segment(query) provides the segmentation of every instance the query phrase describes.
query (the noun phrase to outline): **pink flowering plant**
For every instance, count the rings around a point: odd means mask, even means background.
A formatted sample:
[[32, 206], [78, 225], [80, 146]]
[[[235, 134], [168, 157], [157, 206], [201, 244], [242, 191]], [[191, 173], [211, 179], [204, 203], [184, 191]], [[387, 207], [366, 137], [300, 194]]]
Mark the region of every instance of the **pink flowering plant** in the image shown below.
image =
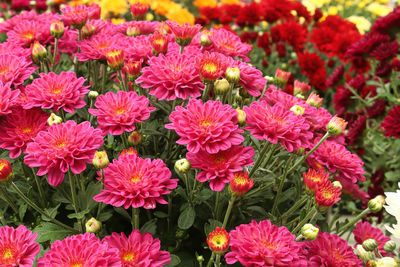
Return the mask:
[[[314, 52], [305, 50], [305, 40], [288, 37], [287, 27], [300, 37], [307, 30], [298, 22], [286, 17], [286, 21], [273, 26], [274, 38], [280, 38], [293, 47], [302, 69], [290, 72], [277, 61], [273, 68], [258, 69], [260, 57], [266, 56], [231, 30], [215, 27], [208, 29], [198, 24], [143, 20], [150, 7], [136, 2], [131, 9], [134, 20], [117, 24], [101, 19], [101, 8], [98, 4], [56, 6], [48, 13], [7, 10], [8, 19], [0, 23], [0, 31], [6, 37], [0, 45], [0, 266], [78, 267], [89, 266], [111, 267], [212, 266], [311, 266], [385, 266], [382, 262], [398, 263], [398, 252], [390, 235], [368, 217], [381, 216], [385, 202], [383, 189], [377, 193], [363, 190], [380, 177], [375, 150], [365, 157], [356, 148], [354, 125], [366, 124], [367, 117], [351, 118], [343, 104], [349, 99], [335, 95], [331, 105], [332, 93], [324, 90], [339, 80], [332, 77], [322, 91], [318, 72], [307, 72], [313, 65]], [[361, 140], [366, 146], [376, 148], [375, 139], [400, 136], [400, 107], [392, 106], [378, 128], [372, 120], [370, 133], [385, 132], [372, 140], [367, 136]], [[357, 94], [351, 100], [366, 113], [376, 99], [367, 93], [365, 100]], [[380, 60], [387, 59], [381, 50], [399, 48], [381, 36], [375, 37], [389, 44], [370, 55]], [[382, 92], [389, 81], [378, 79], [369, 83], [384, 87], [376, 93], [394, 103], [389, 92]], [[400, 170], [394, 159], [386, 164], [393, 176]], [[364, 81], [357, 76], [349, 87], [350, 92]], [[348, 51], [356, 56], [359, 39]], [[398, 219], [398, 210], [389, 207], [387, 211]], [[335, 50], [338, 61], [343, 60], [344, 52]], [[332, 72], [333, 77], [345, 70], [339, 69]], [[282, 53], [282, 46], [277, 45], [275, 53]], [[390, 217], [383, 222], [395, 222]], [[399, 232], [395, 225], [391, 232]], [[347, 241], [351, 234], [354, 241]]]

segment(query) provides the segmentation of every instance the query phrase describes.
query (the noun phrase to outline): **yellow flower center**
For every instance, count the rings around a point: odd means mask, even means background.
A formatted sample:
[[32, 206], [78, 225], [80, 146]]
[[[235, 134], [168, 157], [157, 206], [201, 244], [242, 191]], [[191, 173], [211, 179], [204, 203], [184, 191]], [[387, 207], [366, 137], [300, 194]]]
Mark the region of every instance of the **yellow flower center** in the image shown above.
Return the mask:
[[126, 110], [124, 107], [119, 107], [116, 111], [115, 110], [116, 114], [120, 115], [118, 114], [123, 114]]
[[324, 197], [329, 199], [330, 198], [334, 195], [332, 193], [328, 191], [325, 191], [322, 193]]
[[63, 91], [63, 87], [61, 86], [54, 86], [51, 91], [52, 93], [57, 95], [61, 93]]
[[34, 36], [33, 35], [31, 32], [29, 32], [21, 34], [26, 38], [29, 39], [33, 39]]
[[9, 71], [10, 70], [6, 67], [2, 67], [4, 68], [0, 69], [0, 74], [3, 74]]
[[263, 246], [266, 247], [276, 249], [278, 246], [274, 243], [273, 243], [268, 240], [266, 240], [262, 242]]
[[4, 253], [3, 255], [3, 259], [9, 259], [13, 257], [13, 256], [12, 252], [10, 248], [6, 248]]
[[212, 243], [216, 246], [222, 246], [228, 242], [228, 241], [225, 235], [219, 234], [217, 235], [215, 235], [212, 239]]
[[27, 133], [31, 133], [32, 131], [33, 130], [29, 127], [24, 127], [23, 129], [22, 127], [22, 132], [26, 134]]
[[126, 261], [130, 261], [134, 260], [135, 256], [131, 251], [130, 253], [128, 253], [123, 256], [123, 260]]
[[0, 163], [0, 173], [6, 165], [5, 163], [1, 162]]
[[141, 180], [141, 176], [139, 174], [135, 173], [130, 177], [130, 181], [133, 183], [137, 183]]
[[205, 65], [204, 63], [203, 69], [209, 72], [215, 72], [217, 70], [217, 66], [213, 63], [206, 63]]
[[236, 175], [235, 174], [234, 179], [237, 184], [243, 185], [246, 184], [247, 181], [246, 180], [244, 176], [242, 175]]

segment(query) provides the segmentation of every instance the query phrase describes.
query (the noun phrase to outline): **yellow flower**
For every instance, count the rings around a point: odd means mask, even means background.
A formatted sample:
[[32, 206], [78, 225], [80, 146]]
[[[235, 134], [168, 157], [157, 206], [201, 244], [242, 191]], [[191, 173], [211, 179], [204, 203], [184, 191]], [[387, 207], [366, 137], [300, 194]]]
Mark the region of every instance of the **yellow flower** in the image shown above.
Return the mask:
[[371, 22], [367, 19], [366, 18], [361, 16], [356, 16], [354, 15], [349, 17], [348, 16], [347, 20], [355, 24], [360, 33], [363, 34], [369, 30], [371, 26]]
[[150, 8], [156, 12], [158, 14], [164, 16], [166, 16], [168, 12], [174, 8], [180, 8], [180, 5], [176, 3], [169, 0], [159, 0], [155, 1], [152, 1], [150, 4]]
[[330, 6], [332, 7], [329, 7], [328, 11], [328, 15], [337, 15], [338, 13], [338, 8], [334, 6]]
[[125, 22], [125, 19], [123, 18], [112, 18], [111, 21], [113, 24], [120, 24]]
[[391, 12], [392, 10], [392, 8], [391, 7], [380, 4], [374, 2], [374, 3], [369, 4], [366, 9], [373, 14], [379, 17], [385, 16]]
[[217, 1], [215, 0], [195, 0], [192, 4], [198, 8], [211, 7], [215, 7], [217, 5]]
[[178, 22], [178, 23], [182, 24], [186, 22], [191, 24], [192, 25], [194, 24], [195, 20], [195, 19], [194, 15], [189, 12], [188, 10], [183, 8], [178, 5], [178, 6], [172, 9], [165, 15], [167, 19]]
[[101, 0], [101, 2], [99, 4], [102, 10], [101, 15], [103, 18], [108, 17], [109, 13], [111, 13], [114, 15], [120, 15], [126, 13], [128, 10], [128, 4], [126, 0]]
[[240, 1], [238, 0], [221, 0], [221, 2], [222, 4], [231, 5], [237, 4], [238, 6], [240, 3]]

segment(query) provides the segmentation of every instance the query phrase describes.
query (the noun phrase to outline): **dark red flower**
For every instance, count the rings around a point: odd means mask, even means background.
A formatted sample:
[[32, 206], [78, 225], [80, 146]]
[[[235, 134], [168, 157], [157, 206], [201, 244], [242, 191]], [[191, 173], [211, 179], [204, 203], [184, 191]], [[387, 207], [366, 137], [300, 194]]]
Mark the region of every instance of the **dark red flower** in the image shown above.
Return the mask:
[[360, 137], [364, 131], [366, 127], [366, 119], [367, 119], [365, 115], [361, 115], [354, 121], [350, 124], [349, 124], [347, 133], [345, 136], [347, 145], [353, 145], [358, 142]]
[[382, 123], [381, 124], [381, 128], [385, 131], [384, 136], [389, 137], [400, 138], [400, 105], [396, 106], [394, 106], [389, 112]]
[[369, 54], [378, 60], [382, 60], [394, 57], [397, 53], [399, 49], [399, 46], [396, 40], [389, 42], [385, 42], [380, 44]]
[[326, 86], [329, 87], [334, 86], [339, 83], [342, 78], [344, 74], [344, 70], [345, 70], [343, 65], [341, 65], [337, 68], [336, 68], [326, 81]]
[[377, 19], [372, 26], [371, 31], [372, 32], [378, 32], [384, 34], [390, 34], [394, 36], [397, 31], [398, 33], [400, 22], [400, 7], [396, 7], [392, 12], [385, 16]]

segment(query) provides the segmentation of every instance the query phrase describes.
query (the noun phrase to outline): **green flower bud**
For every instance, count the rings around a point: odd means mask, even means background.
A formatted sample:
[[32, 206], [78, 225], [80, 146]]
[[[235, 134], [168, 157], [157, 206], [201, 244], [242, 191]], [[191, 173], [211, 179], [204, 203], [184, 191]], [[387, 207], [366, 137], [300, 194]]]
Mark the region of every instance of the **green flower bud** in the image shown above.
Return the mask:
[[393, 252], [396, 248], [396, 243], [394, 241], [390, 240], [391, 241], [386, 242], [384, 246], [384, 248], [385, 252], [389, 253]]
[[230, 86], [229, 82], [225, 79], [219, 79], [214, 82], [214, 91], [216, 95], [223, 95], [229, 90]]
[[362, 245], [357, 245], [355, 250], [355, 254], [362, 260], [365, 262], [369, 260], [375, 259], [375, 255], [374, 252], [368, 251], [365, 250]]
[[87, 221], [85, 225], [86, 229], [86, 232], [91, 233], [96, 233], [100, 231], [102, 224], [101, 222], [92, 217], [91, 219]]
[[362, 243], [362, 247], [367, 251], [374, 251], [377, 247], [378, 244], [376, 240], [372, 239], [367, 239]]
[[379, 195], [369, 201], [368, 204], [369, 209], [373, 212], [373, 213], [378, 212], [382, 210], [384, 203], [385, 205], [385, 200], [383, 196], [381, 195]]
[[319, 229], [313, 225], [311, 224], [305, 224], [301, 229], [301, 233], [305, 240], [311, 241], [316, 239], [318, 235], [319, 231]]
[[100, 94], [96, 91], [91, 91], [88, 93], [88, 97], [91, 99], [96, 99], [99, 95]]
[[185, 158], [178, 160], [175, 162], [175, 169], [181, 173], [186, 173], [190, 168], [190, 162]]

